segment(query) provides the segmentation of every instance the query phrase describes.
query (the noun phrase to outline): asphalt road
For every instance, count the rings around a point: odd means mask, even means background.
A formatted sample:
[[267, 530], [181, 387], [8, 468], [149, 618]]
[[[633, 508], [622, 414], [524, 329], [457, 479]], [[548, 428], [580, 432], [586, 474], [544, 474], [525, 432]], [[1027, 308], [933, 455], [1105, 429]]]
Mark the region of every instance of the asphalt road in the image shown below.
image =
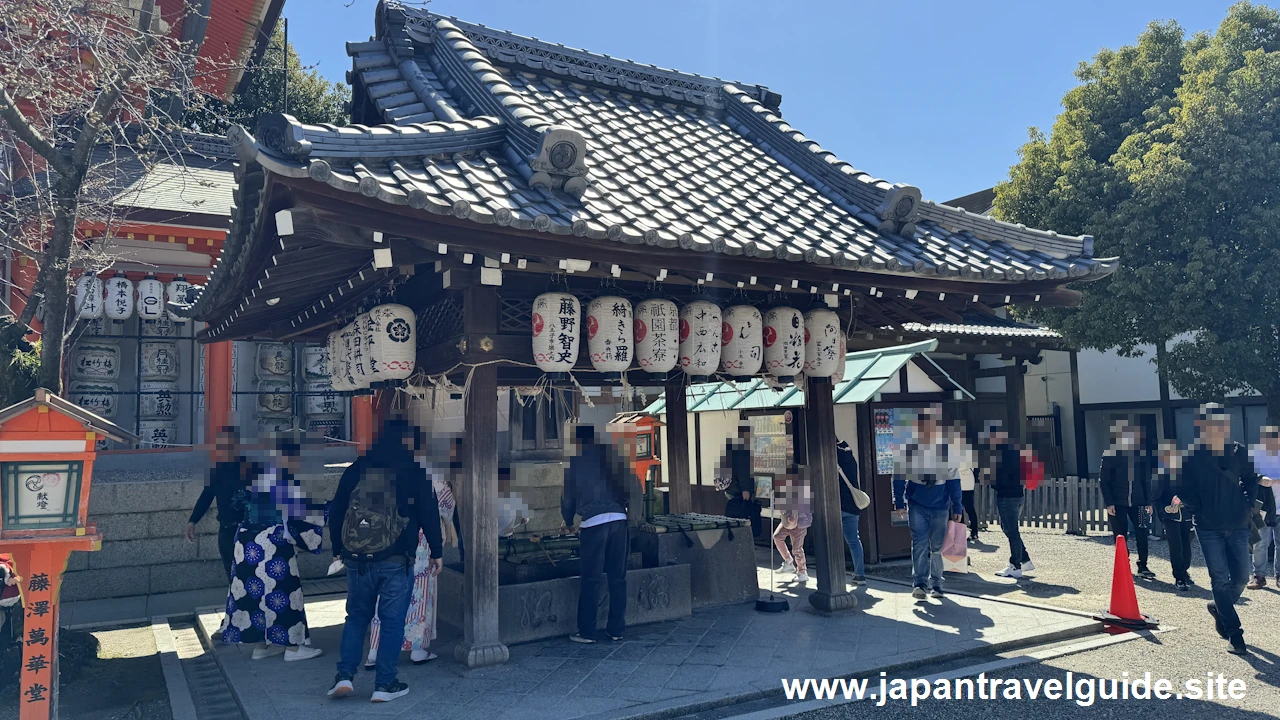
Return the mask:
[[[866, 700], [794, 716], [812, 720], [833, 720], [853, 717], [906, 718], [1044, 720], [1081, 717], [1132, 720], [1166, 720], [1201, 717], [1228, 720], [1280, 717], [1280, 590], [1272, 581], [1265, 590], [1247, 590], [1239, 608], [1251, 654], [1242, 658], [1227, 653], [1227, 643], [1217, 636], [1204, 606], [1210, 598], [1208, 577], [1197, 549], [1191, 575], [1200, 587], [1181, 594], [1172, 585], [1165, 542], [1152, 541], [1150, 566], [1159, 575], [1155, 581], [1138, 581], [1137, 592], [1142, 612], [1156, 617], [1164, 628], [1174, 628], [1149, 640], [1143, 639], [996, 673], [993, 677], [1035, 680], [1064, 679], [1068, 671], [1078, 678], [1138, 678], [1149, 672], [1178, 686], [1188, 679], [1222, 674], [1226, 680], [1237, 679], [1244, 681], [1244, 699], [1097, 700], [1088, 708], [1064, 699], [973, 701], [926, 700], [911, 708], [910, 702], [891, 700], [882, 708]], [[1057, 530], [1023, 530], [1037, 570], [1030, 579], [1016, 583], [993, 576], [1007, 560], [1007, 545], [998, 530], [982, 533], [983, 545], [969, 548], [975, 575], [951, 582], [949, 588], [1086, 611], [1107, 607], [1115, 552], [1108, 538], [1096, 535], [1086, 538], [1066, 536]], [[870, 573], [894, 579], [906, 579], [910, 570], [901, 566]]]

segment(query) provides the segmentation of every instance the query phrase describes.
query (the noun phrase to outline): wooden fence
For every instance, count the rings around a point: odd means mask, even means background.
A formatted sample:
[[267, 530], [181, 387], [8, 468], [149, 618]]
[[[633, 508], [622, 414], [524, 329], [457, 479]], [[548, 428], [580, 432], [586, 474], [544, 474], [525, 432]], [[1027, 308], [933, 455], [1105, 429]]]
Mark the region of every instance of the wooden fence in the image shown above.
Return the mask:
[[[1047, 478], [1034, 490], [1026, 492], [1020, 519], [1020, 526], [1063, 529], [1067, 534], [1086, 535], [1089, 531], [1108, 532], [1109, 526], [1098, 478], [1065, 477]], [[995, 491], [990, 485], [978, 485], [975, 494], [975, 504], [980, 522], [985, 522], [994, 530], [998, 524]]]

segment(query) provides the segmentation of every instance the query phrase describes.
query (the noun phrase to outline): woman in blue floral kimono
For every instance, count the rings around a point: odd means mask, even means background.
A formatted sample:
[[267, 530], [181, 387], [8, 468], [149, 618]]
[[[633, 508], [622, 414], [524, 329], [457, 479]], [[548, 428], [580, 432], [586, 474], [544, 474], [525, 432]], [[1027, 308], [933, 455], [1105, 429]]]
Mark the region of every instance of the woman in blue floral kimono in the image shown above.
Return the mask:
[[322, 538], [323, 514], [308, 503], [297, 478], [303, 439], [300, 434], [284, 433], [276, 442], [270, 462], [256, 472], [251, 486], [237, 496], [243, 508], [243, 519], [237, 531], [232, 578], [222, 630], [223, 643], [258, 644], [251, 657], [256, 660], [282, 654], [288, 663], [320, 656], [321, 648], [311, 648], [299, 571], [296, 556], [299, 548], [312, 552], [319, 552]]

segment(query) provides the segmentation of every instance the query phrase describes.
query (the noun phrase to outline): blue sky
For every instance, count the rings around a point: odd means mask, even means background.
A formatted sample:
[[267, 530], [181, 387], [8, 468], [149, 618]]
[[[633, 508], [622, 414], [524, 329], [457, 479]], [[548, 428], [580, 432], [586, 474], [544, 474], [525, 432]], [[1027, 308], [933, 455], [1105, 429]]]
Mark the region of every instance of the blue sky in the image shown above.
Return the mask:
[[[680, 70], [767, 85], [783, 96], [782, 111], [788, 122], [859, 169], [885, 179], [919, 186], [926, 198], [942, 201], [990, 186], [1005, 177], [1030, 126], [1050, 129], [1063, 93], [1075, 84], [1074, 69], [1102, 48], [1131, 43], [1153, 19], [1175, 19], [1189, 32], [1216, 29], [1231, 0], [987, 0], [983, 2], [952, 0], [772, 0], [649, 0], [641, 3], [617, 0], [435, 0], [429, 7], [437, 12], [557, 43]], [[342, 43], [372, 36], [375, 0], [288, 0], [284, 13], [290, 20], [290, 40], [306, 64], [314, 64], [328, 78], [340, 82], [350, 65]]]

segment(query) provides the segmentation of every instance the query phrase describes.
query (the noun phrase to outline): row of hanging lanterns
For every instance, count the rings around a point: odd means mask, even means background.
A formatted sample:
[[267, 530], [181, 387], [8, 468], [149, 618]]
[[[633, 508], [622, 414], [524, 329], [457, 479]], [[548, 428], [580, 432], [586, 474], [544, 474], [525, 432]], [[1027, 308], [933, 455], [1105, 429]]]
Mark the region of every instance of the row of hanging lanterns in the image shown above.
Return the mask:
[[[647, 299], [633, 307], [624, 297], [608, 295], [595, 298], [587, 306], [585, 322], [589, 357], [594, 371], [619, 374], [634, 364], [655, 376], [664, 376], [678, 366], [693, 379], [704, 379], [718, 371], [732, 377], [752, 377], [763, 369], [780, 381], [791, 382], [796, 376], [827, 377], [843, 373], [844, 341], [837, 313], [827, 308], [814, 308], [805, 313], [787, 306], [773, 307], [763, 314], [751, 305], [734, 305], [724, 309], [707, 300], [697, 299], [680, 308], [668, 299]], [[558, 374], [570, 372], [578, 361], [581, 302], [566, 290], [551, 290], [534, 299], [531, 318], [534, 361], [543, 372]]]
[[[191, 284], [184, 276], [178, 275], [166, 285], [150, 273], [136, 285], [118, 270], [114, 276], [104, 281], [94, 273], [85, 273], [77, 280], [75, 291], [77, 315], [81, 320], [96, 320], [104, 317], [116, 321], [128, 320], [137, 310], [137, 316], [144, 320], [158, 320], [164, 317], [166, 297], [169, 302], [184, 304]], [[171, 320], [180, 323], [186, 320], [169, 311], [168, 316]]]
[[408, 378], [415, 368], [416, 354], [416, 318], [412, 310], [406, 306], [397, 304], [384, 304], [358, 316], [344, 328], [329, 334], [326, 345], [329, 360], [328, 365], [333, 391], [353, 391], [365, 389], [376, 383], [402, 380]]

